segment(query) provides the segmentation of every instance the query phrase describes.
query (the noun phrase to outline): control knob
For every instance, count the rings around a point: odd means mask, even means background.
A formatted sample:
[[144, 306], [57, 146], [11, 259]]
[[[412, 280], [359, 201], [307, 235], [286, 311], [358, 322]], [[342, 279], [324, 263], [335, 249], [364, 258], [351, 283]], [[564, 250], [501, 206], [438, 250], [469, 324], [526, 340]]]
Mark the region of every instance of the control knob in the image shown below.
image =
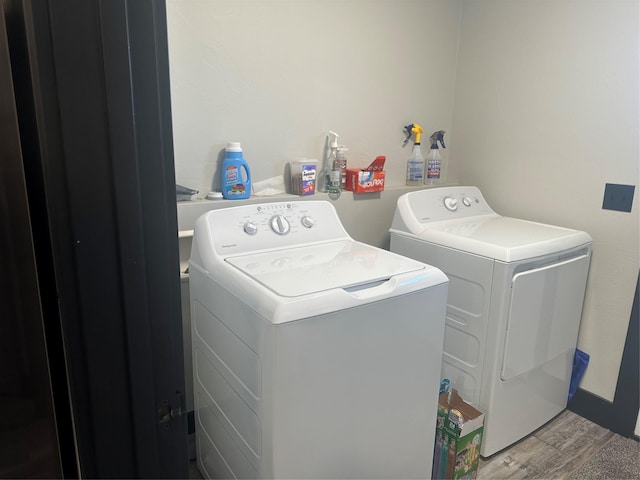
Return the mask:
[[457, 210], [458, 206], [458, 202], [457, 199], [450, 197], [445, 197], [443, 202], [445, 207], [452, 212]]
[[308, 216], [305, 215], [301, 220], [302, 225], [307, 228], [311, 228], [315, 225], [315, 221], [312, 217]]
[[258, 229], [257, 225], [255, 223], [251, 222], [246, 222], [243, 227], [244, 232], [248, 234], [249, 235], [254, 235], [257, 233]]
[[284, 215], [275, 215], [270, 222], [271, 227], [274, 232], [280, 235], [286, 235], [290, 230], [290, 225], [288, 221]]

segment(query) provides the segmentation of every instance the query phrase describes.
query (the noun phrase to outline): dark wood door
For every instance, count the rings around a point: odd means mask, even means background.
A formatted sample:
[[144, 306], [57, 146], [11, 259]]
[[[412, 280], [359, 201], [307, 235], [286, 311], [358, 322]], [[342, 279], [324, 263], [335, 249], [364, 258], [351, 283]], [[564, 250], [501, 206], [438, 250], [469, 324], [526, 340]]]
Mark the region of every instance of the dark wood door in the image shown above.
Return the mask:
[[[48, 350], [63, 352], [63, 359], [52, 364], [65, 375], [52, 378], [53, 399], [58, 416], [56, 398], [67, 397], [70, 410], [67, 417], [62, 413], [58, 428], [61, 464], [73, 464], [69, 451], [76, 455], [79, 471], [63, 471], [64, 477], [111, 478], [184, 478], [188, 476], [187, 425], [183, 404], [184, 376], [181, 330], [178, 249], [165, 9], [162, 0], [68, 0], [60, 3], [43, 0], [4, 0], [15, 94], [29, 211], [27, 224], [34, 233], [33, 252]], [[71, 428], [71, 441], [63, 432]]]
[[54, 411], [48, 353], [46, 348], [44, 322], [35, 259], [34, 241], [29, 218], [29, 209], [11, 67], [3, 1], [0, 0], [0, 478], [61, 478], [63, 474]]

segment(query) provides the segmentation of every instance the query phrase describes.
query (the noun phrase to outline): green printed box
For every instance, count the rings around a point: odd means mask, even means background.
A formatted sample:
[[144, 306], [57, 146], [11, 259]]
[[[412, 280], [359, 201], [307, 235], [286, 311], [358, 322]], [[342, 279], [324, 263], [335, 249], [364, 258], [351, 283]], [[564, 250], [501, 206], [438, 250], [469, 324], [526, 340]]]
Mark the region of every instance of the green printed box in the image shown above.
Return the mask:
[[484, 413], [479, 411], [464, 401], [454, 388], [451, 393], [441, 393], [439, 400], [435, 445], [434, 450], [434, 462], [432, 473], [432, 479], [470, 480], [477, 478], [479, 455], [483, 432]]

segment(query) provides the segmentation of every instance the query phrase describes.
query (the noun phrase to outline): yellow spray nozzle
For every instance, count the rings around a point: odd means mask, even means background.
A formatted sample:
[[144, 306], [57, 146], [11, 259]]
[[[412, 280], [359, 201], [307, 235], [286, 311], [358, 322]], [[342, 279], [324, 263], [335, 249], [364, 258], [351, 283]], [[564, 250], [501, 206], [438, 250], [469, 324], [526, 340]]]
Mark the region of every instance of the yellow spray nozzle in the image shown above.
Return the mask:
[[415, 135], [415, 139], [414, 143], [420, 144], [421, 139], [421, 135], [423, 132], [422, 126], [416, 124], [405, 125], [404, 130], [407, 134], [403, 143], [403, 147], [408, 143], [412, 135]]
[[421, 126], [417, 124], [413, 124], [411, 131], [415, 136], [415, 143], [421, 143], [421, 135], [423, 132], [423, 130]]

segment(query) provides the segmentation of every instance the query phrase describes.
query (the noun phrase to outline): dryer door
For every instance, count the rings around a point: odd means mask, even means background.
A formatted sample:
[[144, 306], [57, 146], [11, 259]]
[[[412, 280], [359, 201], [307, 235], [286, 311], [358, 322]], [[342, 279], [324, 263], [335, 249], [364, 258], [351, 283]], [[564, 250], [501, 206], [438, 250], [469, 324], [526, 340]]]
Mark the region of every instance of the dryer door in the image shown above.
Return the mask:
[[590, 258], [589, 254], [585, 254], [565, 261], [516, 274], [513, 278], [501, 375], [502, 380], [509, 380], [532, 370], [559, 356], [575, 349], [580, 322]]

